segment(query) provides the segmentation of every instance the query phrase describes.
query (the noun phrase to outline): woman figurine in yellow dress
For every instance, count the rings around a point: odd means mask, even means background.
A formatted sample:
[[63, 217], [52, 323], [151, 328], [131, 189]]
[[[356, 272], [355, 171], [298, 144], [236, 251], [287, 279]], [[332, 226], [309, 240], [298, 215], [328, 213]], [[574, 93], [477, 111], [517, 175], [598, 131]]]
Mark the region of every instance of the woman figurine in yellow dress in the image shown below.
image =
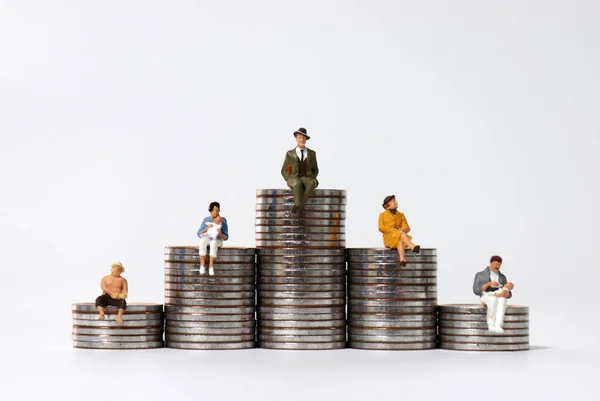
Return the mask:
[[383, 235], [384, 246], [387, 248], [397, 249], [401, 266], [406, 266], [405, 251], [405, 247], [416, 253], [420, 253], [420, 246], [416, 245], [411, 241], [412, 237], [408, 235], [410, 228], [403, 213], [398, 211], [398, 203], [395, 198], [395, 195], [389, 195], [384, 200], [382, 205], [385, 211], [379, 214], [379, 230]]

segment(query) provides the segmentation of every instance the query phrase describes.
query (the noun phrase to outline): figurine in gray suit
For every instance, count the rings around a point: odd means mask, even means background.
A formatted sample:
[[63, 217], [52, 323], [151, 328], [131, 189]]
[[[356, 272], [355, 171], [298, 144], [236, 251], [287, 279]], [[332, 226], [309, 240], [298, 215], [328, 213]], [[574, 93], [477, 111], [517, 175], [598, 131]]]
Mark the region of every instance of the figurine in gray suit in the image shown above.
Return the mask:
[[475, 294], [479, 296], [482, 304], [487, 306], [487, 322], [489, 331], [499, 334], [503, 332], [504, 316], [507, 304], [507, 299], [512, 297], [511, 291], [514, 287], [513, 283], [507, 281], [506, 276], [500, 272], [502, 262], [502, 258], [496, 255], [491, 257], [489, 266], [475, 275], [473, 290]]

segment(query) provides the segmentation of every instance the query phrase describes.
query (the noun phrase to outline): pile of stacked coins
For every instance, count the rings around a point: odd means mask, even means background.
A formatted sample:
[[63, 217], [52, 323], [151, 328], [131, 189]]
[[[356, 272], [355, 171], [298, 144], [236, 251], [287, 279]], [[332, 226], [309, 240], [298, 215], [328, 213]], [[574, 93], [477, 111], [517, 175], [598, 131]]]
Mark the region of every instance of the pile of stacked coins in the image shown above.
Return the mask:
[[439, 318], [439, 336], [440, 348], [452, 350], [499, 351], [529, 350], [529, 308], [525, 306], [508, 305], [505, 314], [502, 335], [488, 331], [486, 308], [481, 305], [440, 305], [438, 310]]
[[436, 317], [437, 295], [437, 258], [435, 249], [422, 249], [419, 254], [411, 253], [408, 249], [406, 254], [407, 264], [404, 268], [399, 265], [398, 252], [394, 249], [348, 249], [348, 330], [349, 344], [351, 348], [388, 350], [412, 350], [437, 348], [437, 322]]
[[105, 320], [98, 320], [99, 314], [94, 303], [77, 303], [72, 305], [73, 329], [73, 348], [104, 349], [140, 349], [159, 348], [163, 347], [163, 329], [164, 325], [163, 314], [163, 305], [157, 304], [140, 304], [132, 303], [128, 304], [123, 316], [124, 323], [115, 322], [118, 308], [110, 306], [105, 308]]
[[333, 349], [344, 348], [346, 344], [345, 305], [346, 298], [345, 285], [345, 213], [346, 195], [344, 190], [314, 190], [300, 213], [293, 213], [293, 193], [289, 190], [257, 190], [256, 221], [256, 242], [258, 250], [258, 336], [259, 346], [264, 348], [305, 350], [310, 349]]
[[216, 275], [211, 276], [207, 273], [200, 275], [199, 251], [197, 247], [165, 247], [165, 292], [166, 344], [168, 348], [189, 349], [234, 349], [253, 348], [255, 344], [255, 248], [219, 248], [214, 270]]

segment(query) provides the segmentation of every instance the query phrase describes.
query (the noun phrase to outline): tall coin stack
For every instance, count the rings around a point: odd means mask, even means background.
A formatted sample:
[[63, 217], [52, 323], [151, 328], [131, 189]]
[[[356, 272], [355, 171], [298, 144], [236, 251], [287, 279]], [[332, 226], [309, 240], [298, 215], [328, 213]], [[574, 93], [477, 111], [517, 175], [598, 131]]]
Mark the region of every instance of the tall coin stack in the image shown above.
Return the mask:
[[212, 276], [207, 273], [199, 275], [199, 247], [165, 247], [165, 290], [166, 344], [168, 348], [189, 349], [234, 349], [253, 348], [255, 344], [255, 248], [219, 248], [214, 270], [216, 275]]
[[440, 348], [454, 350], [497, 351], [516, 351], [529, 349], [529, 308], [525, 306], [507, 305], [504, 320], [504, 333], [500, 334], [488, 331], [486, 308], [481, 305], [455, 305], [440, 305], [438, 310], [439, 316], [439, 336]]
[[315, 190], [308, 199], [301, 213], [292, 213], [294, 202], [292, 190], [266, 189], [257, 191], [256, 218], [256, 245], [258, 249], [258, 345], [263, 348], [304, 350], [313, 349], [338, 349], [346, 346], [345, 293], [345, 216], [346, 194], [345, 190]]
[[105, 320], [98, 320], [99, 314], [94, 303], [77, 303], [72, 305], [73, 329], [73, 348], [102, 349], [140, 349], [159, 348], [163, 347], [163, 330], [164, 326], [163, 311], [163, 305], [157, 304], [140, 304], [132, 303], [128, 304], [123, 316], [124, 323], [115, 322], [118, 308], [110, 306], [105, 308]]
[[348, 326], [349, 348], [388, 350], [411, 350], [434, 349], [437, 345], [437, 322], [436, 317], [437, 295], [437, 258], [435, 249], [421, 249], [420, 255], [406, 251], [407, 266], [400, 266], [397, 249], [348, 249]]

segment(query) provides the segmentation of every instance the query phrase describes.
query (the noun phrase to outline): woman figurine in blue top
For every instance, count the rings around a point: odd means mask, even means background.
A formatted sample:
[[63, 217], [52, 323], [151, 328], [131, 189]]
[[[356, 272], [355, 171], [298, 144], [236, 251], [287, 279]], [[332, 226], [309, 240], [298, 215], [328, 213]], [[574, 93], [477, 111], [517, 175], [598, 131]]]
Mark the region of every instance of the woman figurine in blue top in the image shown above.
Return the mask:
[[[206, 270], [206, 262], [207, 246], [210, 246], [209, 271], [210, 276], [214, 276], [214, 261], [216, 260], [218, 248], [223, 246], [223, 241], [229, 240], [227, 220], [219, 215], [221, 205], [217, 202], [211, 202], [208, 209], [211, 214], [203, 220], [202, 224], [197, 233], [198, 237], [200, 237], [200, 245], [199, 249], [200, 259], [200, 274], [205, 274]], [[211, 232], [215, 229], [216, 227], [216, 233]]]

